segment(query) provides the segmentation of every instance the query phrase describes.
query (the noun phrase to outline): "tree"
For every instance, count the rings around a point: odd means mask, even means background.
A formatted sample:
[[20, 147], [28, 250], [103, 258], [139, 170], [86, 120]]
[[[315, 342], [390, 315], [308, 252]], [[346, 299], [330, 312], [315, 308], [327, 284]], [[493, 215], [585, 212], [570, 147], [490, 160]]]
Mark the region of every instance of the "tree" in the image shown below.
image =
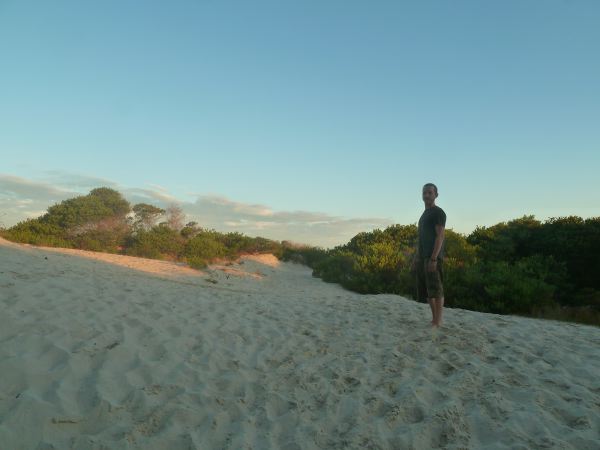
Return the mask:
[[174, 203], [172, 203], [167, 207], [166, 212], [167, 219], [166, 222], [167, 226], [173, 230], [180, 231], [183, 227], [184, 222], [185, 218], [185, 214], [180, 206]]
[[182, 236], [187, 239], [193, 238], [195, 236], [204, 230], [200, 227], [199, 227], [197, 222], [193, 221], [192, 221], [190, 222], [189, 222], [182, 228], [180, 232], [181, 236]]
[[84, 227], [91, 223], [112, 217], [125, 218], [126, 214], [130, 212], [130, 205], [122, 196], [118, 191], [108, 188], [95, 188], [87, 195], [65, 200], [48, 208], [47, 213], [42, 216], [39, 220], [44, 223], [52, 224], [65, 230], [69, 230], [78, 227]]
[[128, 214], [130, 210], [130, 204], [123, 197], [121, 193], [113, 189], [105, 187], [101, 187], [91, 190], [88, 196], [95, 197], [99, 199], [105, 207], [112, 211], [112, 215], [122, 217]]
[[141, 203], [134, 205], [133, 209], [132, 209], [134, 213], [133, 224], [134, 229], [137, 230], [141, 229], [148, 230], [152, 228], [156, 223], [156, 222], [161, 215], [165, 214], [165, 210], [149, 204]]

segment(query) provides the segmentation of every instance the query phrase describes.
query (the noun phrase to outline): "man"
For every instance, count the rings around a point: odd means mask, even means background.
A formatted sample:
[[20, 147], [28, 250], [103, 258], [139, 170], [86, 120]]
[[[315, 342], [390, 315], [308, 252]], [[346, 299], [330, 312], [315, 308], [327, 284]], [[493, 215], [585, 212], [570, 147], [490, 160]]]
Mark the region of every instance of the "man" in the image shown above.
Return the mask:
[[443, 277], [444, 234], [446, 219], [446, 214], [441, 208], [435, 205], [435, 200], [438, 196], [437, 186], [432, 183], [428, 183], [423, 186], [422, 193], [422, 198], [425, 204], [425, 210], [419, 220], [418, 227], [418, 243], [412, 266], [413, 272], [416, 272], [417, 292], [418, 301], [425, 303], [425, 299], [428, 299], [432, 313], [431, 327], [440, 327], [442, 323], [442, 310], [444, 302]]

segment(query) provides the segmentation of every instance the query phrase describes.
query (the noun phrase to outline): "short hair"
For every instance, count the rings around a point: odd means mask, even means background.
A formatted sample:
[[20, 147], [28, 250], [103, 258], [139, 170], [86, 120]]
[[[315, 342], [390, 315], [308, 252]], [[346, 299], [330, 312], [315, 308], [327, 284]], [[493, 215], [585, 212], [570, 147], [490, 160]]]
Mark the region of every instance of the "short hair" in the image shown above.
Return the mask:
[[432, 183], [426, 183], [423, 187], [423, 188], [427, 187], [431, 187], [430, 186], [434, 188], [435, 193], [438, 194], [438, 190], [436, 185]]

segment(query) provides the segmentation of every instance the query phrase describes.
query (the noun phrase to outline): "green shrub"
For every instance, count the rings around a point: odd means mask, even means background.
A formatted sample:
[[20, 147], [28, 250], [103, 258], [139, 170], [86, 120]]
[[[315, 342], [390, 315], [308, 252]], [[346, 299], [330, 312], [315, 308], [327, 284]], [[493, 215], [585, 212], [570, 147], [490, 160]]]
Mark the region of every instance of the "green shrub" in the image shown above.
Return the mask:
[[179, 232], [163, 225], [159, 225], [147, 230], [140, 230], [134, 235], [130, 236], [126, 243], [126, 253], [129, 255], [157, 259], [178, 259], [182, 254], [184, 249], [185, 243]]
[[130, 208], [129, 203], [123, 198], [119, 192], [108, 188], [98, 188], [93, 190], [87, 196], [80, 196], [60, 202], [60, 203], [49, 207], [47, 213], [42, 216], [39, 220], [43, 223], [52, 224], [66, 231], [74, 228], [78, 226], [82, 226], [112, 217], [123, 217], [129, 212]]
[[221, 242], [217, 232], [211, 231], [203, 231], [195, 236], [186, 243], [184, 251], [184, 255], [188, 262], [192, 259], [197, 258], [205, 261], [209, 261], [226, 255], [227, 251], [226, 247]]
[[4, 231], [4, 237], [13, 241], [35, 245], [70, 248], [72, 245], [66, 240], [64, 231], [59, 227], [55, 225], [41, 222], [37, 219], [27, 219]]
[[206, 260], [200, 257], [192, 256], [187, 258], [187, 262], [190, 267], [197, 269], [202, 269], [206, 268], [208, 264]]

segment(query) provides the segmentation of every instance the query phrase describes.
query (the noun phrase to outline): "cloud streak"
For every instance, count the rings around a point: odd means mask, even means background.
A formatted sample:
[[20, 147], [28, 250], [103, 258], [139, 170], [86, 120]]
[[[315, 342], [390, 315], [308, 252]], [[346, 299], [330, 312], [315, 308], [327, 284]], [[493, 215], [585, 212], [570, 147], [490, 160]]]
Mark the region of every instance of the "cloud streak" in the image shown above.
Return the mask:
[[267, 206], [255, 204], [245, 204], [227, 199], [219, 196], [199, 196], [195, 202], [183, 204], [184, 211], [202, 226], [214, 228], [220, 231], [239, 231], [249, 235], [259, 235], [279, 240], [290, 240], [328, 247], [338, 245], [346, 242], [359, 232], [385, 227], [392, 224], [392, 220], [380, 218], [346, 218], [319, 212], [305, 211], [274, 211]]
[[20, 177], [7, 174], [0, 174], [0, 226], [10, 226], [22, 220], [33, 217], [37, 217], [45, 212], [49, 206], [55, 203], [77, 195], [77, 192], [63, 188], [41, 181], [35, 181]]

